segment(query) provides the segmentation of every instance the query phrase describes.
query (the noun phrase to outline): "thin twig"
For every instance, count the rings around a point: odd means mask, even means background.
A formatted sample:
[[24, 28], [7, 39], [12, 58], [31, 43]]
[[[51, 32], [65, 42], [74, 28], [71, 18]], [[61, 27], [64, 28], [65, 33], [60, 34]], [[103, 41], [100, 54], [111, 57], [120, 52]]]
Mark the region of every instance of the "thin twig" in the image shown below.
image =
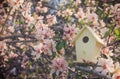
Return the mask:
[[2, 41], [6, 39], [11, 39], [16, 37], [29, 38], [35, 38], [34, 35], [27, 35], [15, 34], [17, 35], [13, 35], [0, 37], [0, 41]]
[[116, 45], [120, 43], [120, 40], [117, 40], [112, 43], [108, 44], [108, 46]]
[[67, 68], [72, 72], [77, 75], [78, 73], [73, 70], [69, 67]]
[[13, 40], [15, 41], [5, 42], [8, 43], [16, 43], [27, 42], [36, 42], [38, 40], [23, 40], [21, 41], [17, 40]]

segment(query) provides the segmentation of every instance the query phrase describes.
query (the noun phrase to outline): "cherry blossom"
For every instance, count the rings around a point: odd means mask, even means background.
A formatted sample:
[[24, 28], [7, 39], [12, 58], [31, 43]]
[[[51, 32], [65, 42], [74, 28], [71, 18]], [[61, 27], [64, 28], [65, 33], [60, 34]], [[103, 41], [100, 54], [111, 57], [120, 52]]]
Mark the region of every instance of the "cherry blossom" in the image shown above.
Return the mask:
[[26, 20], [26, 23], [28, 23], [28, 26], [35, 23], [35, 21], [33, 17], [29, 14], [25, 14], [24, 16]]
[[79, 8], [78, 12], [75, 14], [74, 14], [76, 18], [78, 18], [79, 21], [85, 18], [85, 13], [84, 13], [82, 8]]
[[43, 16], [39, 16], [39, 18], [36, 14], [36, 17], [34, 17], [37, 22], [36, 22], [35, 26], [36, 30], [42, 29], [43, 27], [47, 27], [49, 25], [44, 24], [43, 21], [44, 16], [43, 18]]
[[42, 9], [41, 7], [41, 11], [44, 13], [47, 13], [48, 12], [48, 8], [47, 7], [43, 7]]
[[36, 38], [39, 40], [46, 38], [53, 38], [55, 36], [54, 31], [47, 27], [45, 27], [46, 25], [45, 24], [41, 24], [41, 26], [39, 27], [44, 26], [43, 28], [37, 28], [36, 31]]
[[4, 6], [0, 6], [0, 15], [1, 13], [0, 18], [0, 22], [2, 25], [5, 21], [7, 16], [4, 8], [2, 7]]
[[110, 58], [107, 59], [101, 58], [98, 60], [98, 67], [96, 67], [95, 71], [96, 69], [96, 71], [101, 73], [105, 75], [107, 75], [108, 72], [113, 72], [114, 71], [114, 67], [113, 60]]
[[37, 5], [38, 7], [42, 7], [42, 2], [40, 0]]
[[58, 23], [57, 22], [56, 16], [52, 15], [48, 15], [46, 16], [48, 25], [51, 26], [54, 24]]
[[100, 25], [101, 27], [105, 27], [106, 24], [105, 23], [103, 20], [100, 20]]
[[43, 44], [42, 43], [38, 43], [40, 44], [34, 46], [34, 50], [36, 50], [32, 52], [31, 55], [35, 56], [37, 60], [39, 58], [42, 52], [42, 48]]
[[2, 52], [6, 49], [7, 49], [6, 43], [3, 41], [2, 43], [0, 40], [0, 51], [2, 51]]
[[108, 57], [111, 56], [113, 56], [112, 50], [110, 50], [110, 47], [107, 47], [102, 49], [102, 53]]
[[116, 4], [116, 5], [111, 7], [110, 9], [113, 14], [113, 15], [115, 18], [115, 22], [117, 27], [119, 27], [120, 25], [120, 4]]
[[97, 22], [98, 20], [98, 15], [95, 13], [92, 13], [88, 14], [87, 20], [89, 21], [87, 22], [92, 22], [94, 24], [99, 23]]
[[41, 49], [44, 53], [44, 54], [48, 55], [52, 55], [52, 52], [56, 52], [56, 46], [55, 41], [47, 39], [46, 38], [43, 42], [43, 45]]
[[10, 58], [14, 58], [18, 57], [18, 55], [12, 52], [10, 52], [9, 55]]
[[21, 62], [21, 67], [25, 69], [27, 64], [28, 64], [28, 62], [29, 58], [27, 56], [23, 56], [23, 60]]
[[[94, 69], [101, 74], [108, 76], [108, 75], [112, 77], [112, 79], [120, 79], [120, 73], [119, 54], [117, 54], [116, 49], [118, 48], [119, 51], [119, 39], [120, 35], [119, 30], [116, 31], [117, 35], [116, 37], [115, 32], [115, 30], [120, 28], [120, 5], [119, 3], [110, 3], [107, 1], [112, 1], [114, 2], [114, 0], [101, 0], [103, 1], [95, 0], [1, 0], [0, 3], [0, 68], [3, 72], [0, 71], [0, 74], [5, 73], [2, 75], [6, 76], [11, 79], [17, 79], [20, 77], [24, 78], [28, 78], [29, 76], [33, 76], [34, 72], [35, 72], [36, 79], [40, 76], [40, 79], [48, 78], [47, 76], [54, 73], [58, 76], [62, 76], [61, 72], [67, 71], [68, 65], [67, 61], [65, 60], [64, 56], [69, 58], [74, 58], [74, 52], [73, 48], [70, 43], [74, 38], [78, 32], [79, 29], [81, 29], [81, 26], [87, 25], [91, 27], [97, 33], [101, 32], [101, 37], [104, 41], [110, 45], [111, 46], [105, 46], [101, 51], [101, 56], [99, 56], [97, 66], [92, 67], [91, 65], [90, 68]], [[68, 57], [65, 51], [70, 53], [71, 55], [72, 56]], [[60, 41], [65, 41], [66, 43], [67, 41], [66, 46], [62, 45], [64, 43]], [[70, 61], [70, 64], [75, 64]], [[72, 72], [74, 72], [77, 74], [76, 70]], [[72, 76], [68, 74], [67, 74], [67, 76]], [[107, 36], [105, 33], [108, 32]], [[44, 57], [48, 57], [49, 58], [44, 58]], [[16, 77], [14, 76], [12, 75], [16, 75]], [[91, 76], [90, 74], [88, 77]], [[100, 4], [103, 3], [102, 5]], [[2, 67], [1, 65], [2, 62]], [[51, 69], [51, 74], [50, 72]], [[30, 73], [28, 72], [31, 71]]]
[[7, 0], [8, 4], [12, 7], [16, 9], [20, 8], [18, 7], [21, 6], [24, 1], [25, 0]]
[[62, 14], [63, 17], [67, 17], [72, 15], [73, 13], [71, 9], [67, 9], [63, 11]]
[[74, 3], [76, 4], [74, 5], [80, 5], [81, 3], [81, 1], [80, 0], [76, 0]]
[[75, 36], [78, 30], [78, 28], [75, 28], [75, 24], [71, 25], [73, 26], [64, 26], [63, 30], [64, 30], [63, 40], [64, 39], [68, 41], [74, 40], [73, 39]]
[[32, 3], [30, 2], [24, 2], [24, 4], [22, 4], [20, 9], [24, 15], [24, 13], [29, 13], [30, 12]]
[[114, 65], [114, 70], [113, 74], [112, 79], [120, 79], [120, 66], [119, 62], [116, 62]]
[[56, 75], [59, 75], [60, 72], [66, 71], [68, 66], [66, 61], [65, 61], [64, 57], [56, 57], [58, 58], [54, 58], [52, 61], [51, 69], [52, 67], [51, 73], [57, 72], [56, 73]]

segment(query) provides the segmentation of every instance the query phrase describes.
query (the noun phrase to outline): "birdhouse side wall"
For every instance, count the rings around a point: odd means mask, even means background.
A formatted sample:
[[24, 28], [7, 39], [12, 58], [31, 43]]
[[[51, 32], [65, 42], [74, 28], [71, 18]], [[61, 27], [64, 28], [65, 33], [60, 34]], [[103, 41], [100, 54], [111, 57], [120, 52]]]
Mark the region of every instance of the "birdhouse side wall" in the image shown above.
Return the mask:
[[97, 42], [96, 43], [96, 51], [95, 55], [96, 53], [96, 58], [100, 57], [101, 52], [100, 51], [103, 45]]
[[[79, 36], [75, 43], [76, 49], [76, 53], [77, 61], [79, 62], [83, 62], [83, 60], [92, 62], [96, 62], [96, 59], [95, 58], [97, 54], [95, 53], [99, 51], [98, 50], [96, 47], [96, 41], [97, 41], [94, 37], [90, 32], [89, 30], [85, 29]], [[88, 39], [88, 42], [85, 42], [82, 40], [86, 37], [88, 37], [89, 41]]]

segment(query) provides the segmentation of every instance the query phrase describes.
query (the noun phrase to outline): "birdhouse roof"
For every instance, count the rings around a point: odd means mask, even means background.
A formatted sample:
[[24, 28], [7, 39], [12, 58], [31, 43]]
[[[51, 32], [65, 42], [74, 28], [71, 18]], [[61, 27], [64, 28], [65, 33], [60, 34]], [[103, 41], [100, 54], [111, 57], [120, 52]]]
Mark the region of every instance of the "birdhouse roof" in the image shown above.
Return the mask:
[[83, 30], [87, 30], [90, 31], [90, 32], [96, 40], [96, 41], [102, 45], [106, 45], [105, 44], [98, 36], [89, 26], [84, 26], [79, 32], [76, 36], [72, 42], [72, 44], [74, 44], [82, 33], [85, 31]]

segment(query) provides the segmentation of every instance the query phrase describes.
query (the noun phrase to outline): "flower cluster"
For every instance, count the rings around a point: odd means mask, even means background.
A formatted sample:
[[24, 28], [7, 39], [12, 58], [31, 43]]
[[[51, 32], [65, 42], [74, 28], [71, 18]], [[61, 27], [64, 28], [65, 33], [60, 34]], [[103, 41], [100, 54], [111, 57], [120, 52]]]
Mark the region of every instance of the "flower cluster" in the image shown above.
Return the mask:
[[112, 59], [108, 59], [100, 58], [98, 61], [98, 65], [101, 67], [97, 67], [95, 70], [102, 73], [102, 74], [106, 74], [105, 75], [109, 72], [113, 72], [114, 71], [114, 67]]
[[54, 35], [54, 31], [47, 27], [45, 27], [44, 24], [40, 26], [44, 26], [42, 28], [37, 28], [36, 31], [36, 38], [40, 40], [43, 39], [49, 38], [53, 38], [55, 34]]
[[44, 53], [45, 54], [52, 55], [52, 52], [56, 52], [56, 45], [54, 41], [52, 40], [47, 39], [43, 41], [43, 45], [41, 49]]
[[[103, 47], [101, 50], [101, 56], [99, 56], [97, 65], [99, 66], [94, 67], [96, 71], [107, 76], [109, 75], [112, 79], [119, 79], [120, 77], [120, 61], [119, 57], [120, 47], [119, 41], [120, 43], [120, 4], [116, 2], [109, 0], [102, 1], [96, 0], [1, 0], [0, 3], [0, 71], [1, 69], [0, 74], [3, 73], [2, 75], [6, 76], [6, 79], [18, 79], [22, 77], [23, 79], [25, 78], [29, 79], [31, 77], [35, 77], [35, 79], [48, 79], [48, 76], [56, 74], [56, 79], [60, 75], [65, 71], [67, 71], [68, 66], [69, 66], [66, 60], [64, 59], [69, 59], [68, 61], [72, 64], [71, 59], [72, 61], [75, 57], [74, 56], [75, 54], [73, 50], [72, 51], [73, 48], [70, 43], [74, 38], [78, 32], [79, 28], [80, 29], [86, 25], [91, 27], [95, 32], [99, 34], [101, 38], [103, 38], [108, 46]], [[70, 76], [71, 72], [67, 75]], [[68, 57], [66, 58], [63, 57]]]
[[98, 60], [98, 67], [96, 67], [95, 71], [96, 69], [96, 71], [101, 73], [105, 75], [109, 74], [107, 73], [112, 73], [112, 79], [119, 79], [120, 77], [120, 66], [119, 62], [114, 63], [112, 59], [110, 58], [107, 59], [101, 58]]
[[68, 41], [74, 40], [73, 39], [75, 36], [78, 30], [78, 28], [75, 28], [75, 24], [71, 25], [73, 26], [64, 26], [63, 31], [64, 29], [63, 39], [67, 40]]
[[68, 66], [67, 63], [63, 57], [57, 57], [59, 58], [54, 58], [52, 61], [51, 69], [52, 67], [51, 73], [57, 72], [56, 73], [56, 75], [59, 75], [60, 72], [66, 71]]

